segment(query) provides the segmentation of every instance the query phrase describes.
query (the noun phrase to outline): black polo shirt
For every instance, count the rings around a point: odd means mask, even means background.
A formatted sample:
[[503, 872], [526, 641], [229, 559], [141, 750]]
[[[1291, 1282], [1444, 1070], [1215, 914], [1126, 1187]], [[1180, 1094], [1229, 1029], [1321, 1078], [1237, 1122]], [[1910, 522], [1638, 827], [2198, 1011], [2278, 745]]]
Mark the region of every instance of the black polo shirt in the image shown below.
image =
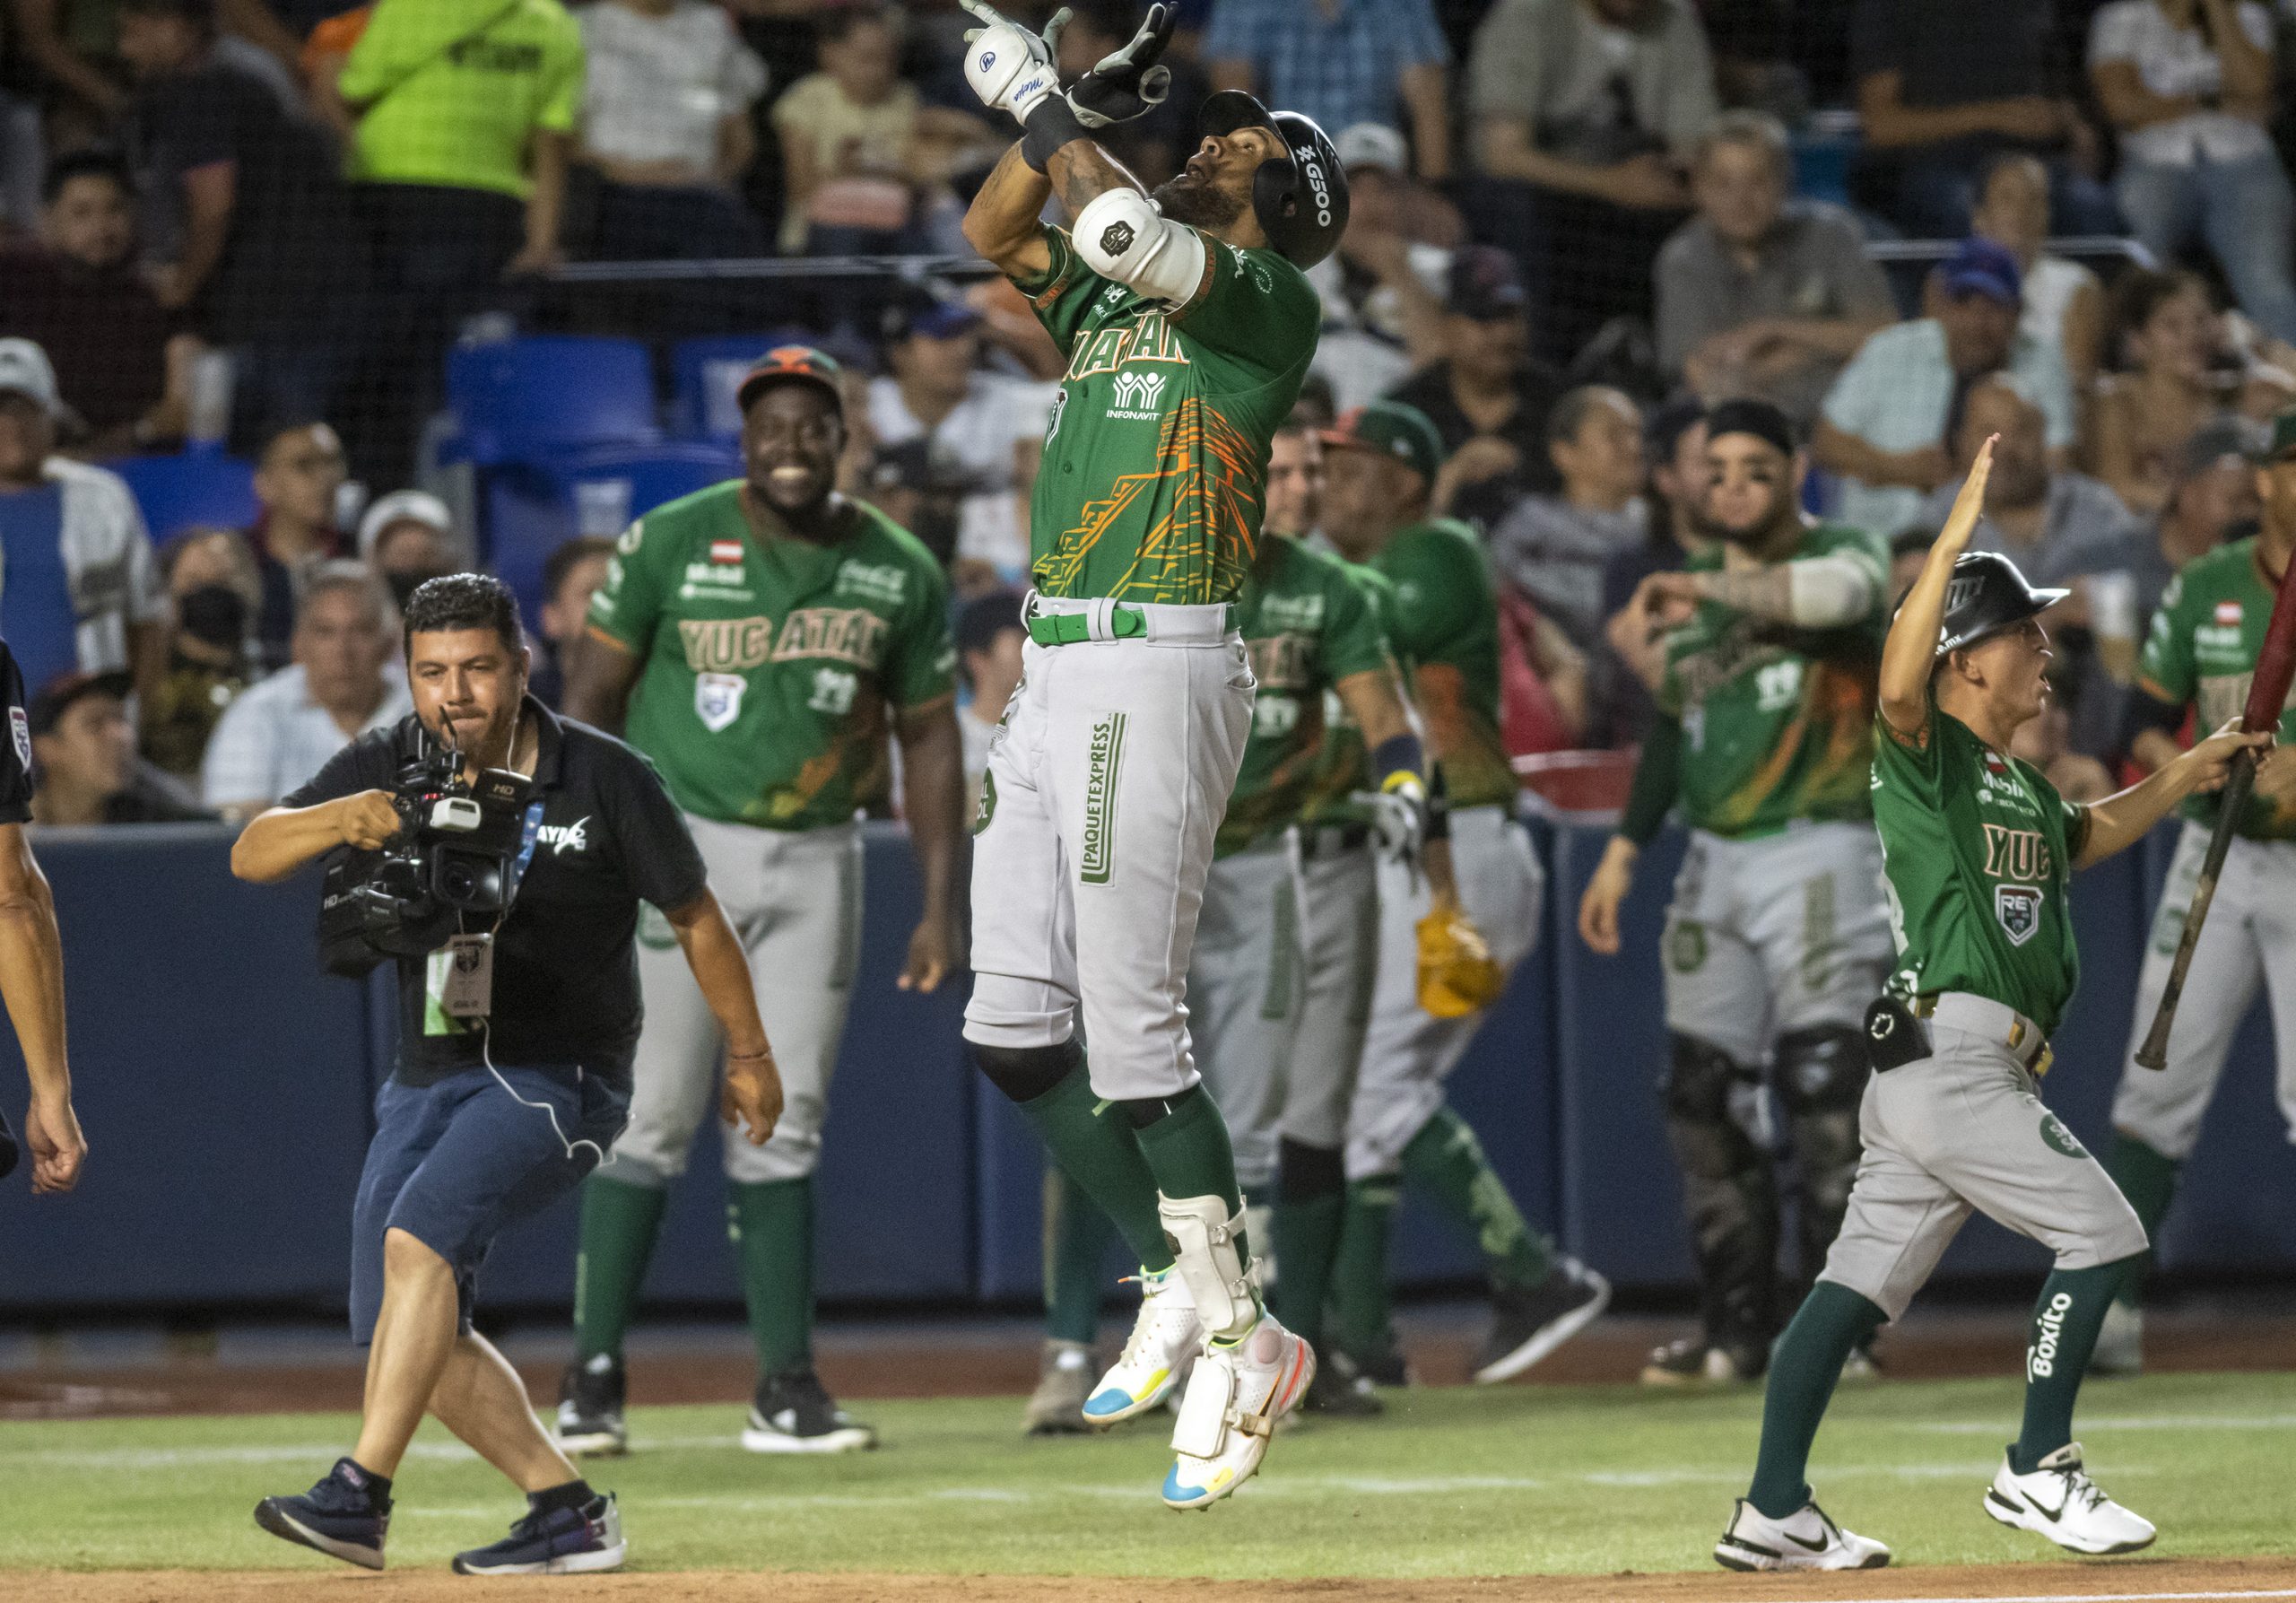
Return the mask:
[[[488, 1050], [495, 1065], [578, 1066], [626, 1089], [642, 1016], [633, 941], [641, 900], [668, 911], [690, 902], [706, 888], [705, 868], [683, 819], [650, 764], [631, 747], [586, 725], [561, 719], [528, 695], [524, 709], [540, 728], [532, 799], [542, 804], [532, 854], [495, 938]], [[482, 1036], [476, 1029], [426, 1034], [425, 962], [404, 958], [398, 963], [400, 1041], [396, 1079], [420, 1087], [482, 1063]], [[370, 789], [392, 790], [401, 766], [417, 754], [420, 724], [412, 713], [390, 729], [370, 732], [350, 744], [282, 805], [299, 808]]]

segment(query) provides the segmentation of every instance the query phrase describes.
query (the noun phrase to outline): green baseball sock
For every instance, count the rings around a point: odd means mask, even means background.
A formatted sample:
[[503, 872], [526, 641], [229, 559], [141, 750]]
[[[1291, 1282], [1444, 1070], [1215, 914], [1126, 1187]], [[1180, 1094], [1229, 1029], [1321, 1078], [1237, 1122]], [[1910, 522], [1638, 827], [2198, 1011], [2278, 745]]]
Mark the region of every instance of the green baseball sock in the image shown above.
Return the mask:
[[769, 1377], [810, 1367], [813, 1295], [813, 1187], [811, 1176], [785, 1180], [729, 1184], [728, 1224], [761, 1373]]
[[1040, 1136], [1061, 1170], [1109, 1216], [1144, 1269], [1157, 1274], [1173, 1263], [1156, 1209], [1157, 1181], [1122, 1110], [1093, 1096], [1085, 1067], [1081, 1062], [1049, 1090], [1015, 1105]]
[[[2117, 1131], [2106, 1164], [2107, 1171], [2136, 1213], [2149, 1237], [2153, 1236], [2173, 1198], [2182, 1165], [2134, 1136]], [[2133, 1259], [2117, 1291], [2117, 1299], [2131, 1308], [2137, 1306], [2144, 1277], [2152, 1257], [2149, 1251]]]
[[1805, 1473], [1812, 1443], [1849, 1353], [1887, 1320], [1884, 1311], [1860, 1294], [1822, 1279], [1814, 1285], [1776, 1346], [1769, 1369], [1757, 1468], [1746, 1498], [1761, 1512], [1772, 1520], [1789, 1517], [1812, 1499]]
[[2078, 1390], [2087, 1370], [2100, 1325], [2117, 1287], [2132, 1275], [2138, 1258], [2079, 1270], [2057, 1270], [2045, 1283], [2036, 1306], [2026, 1360], [2027, 1379], [2022, 1433], [2009, 1452], [2011, 1468], [2017, 1474], [2031, 1474], [2042, 1459], [2072, 1441], [2071, 1422]]
[[583, 1187], [575, 1296], [575, 1317], [578, 1362], [606, 1354], [619, 1361], [666, 1205], [667, 1190], [593, 1175]]
[[1048, 1335], [1054, 1339], [1091, 1345], [1097, 1337], [1103, 1297], [1102, 1266], [1115, 1232], [1104, 1210], [1057, 1165], [1048, 1165], [1044, 1183], [1043, 1257]]
[[[1219, 1197], [1232, 1216], [1240, 1216], [1243, 1205], [1226, 1125], [1212, 1098], [1198, 1085], [1175, 1096], [1161, 1099], [1164, 1111], [1151, 1122], [1135, 1127], [1138, 1147], [1161, 1194], [1176, 1199], [1208, 1196]], [[1234, 1238], [1239, 1257], [1247, 1268], [1252, 1263], [1247, 1234], [1239, 1224]]]
[[1523, 1287], [1537, 1285], [1553, 1267], [1552, 1243], [1531, 1229], [1490, 1163], [1474, 1130], [1448, 1104], [1437, 1111], [1403, 1151], [1405, 1176], [1422, 1188], [1445, 1215], [1474, 1235], [1494, 1285]]
[[1365, 1361], [1384, 1352], [1388, 1342], [1391, 1314], [1388, 1250], [1393, 1215], [1400, 1197], [1399, 1181], [1388, 1177], [1352, 1182], [1346, 1186], [1339, 1241], [1335, 1261], [1331, 1298], [1336, 1344], [1352, 1357]]
[[1324, 1339], [1325, 1305], [1331, 1291], [1345, 1212], [1345, 1192], [1339, 1151], [1304, 1147], [1284, 1143], [1284, 1172], [1274, 1215], [1274, 1253], [1281, 1268], [1272, 1299], [1281, 1322], [1312, 1346], [1319, 1348]]

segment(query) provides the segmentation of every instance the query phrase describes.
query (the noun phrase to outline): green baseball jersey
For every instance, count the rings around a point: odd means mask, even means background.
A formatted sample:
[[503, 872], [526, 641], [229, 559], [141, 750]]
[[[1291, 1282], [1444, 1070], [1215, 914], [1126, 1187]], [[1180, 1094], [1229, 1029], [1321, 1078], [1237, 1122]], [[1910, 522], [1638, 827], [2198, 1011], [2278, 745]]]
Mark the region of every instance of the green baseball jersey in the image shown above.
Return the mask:
[[840, 503], [834, 540], [819, 544], [796, 536], [737, 480], [709, 488], [648, 512], [624, 534], [588, 614], [589, 624], [631, 651], [642, 665], [628, 709], [626, 737], [655, 762], [681, 807], [704, 818], [796, 831], [849, 821], [858, 808], [882, 799], [889, 785], [888, 708], [912, 709], [953, 694], [953, 655], [945, 580], [938, 562], [920, 543], [875, 510], [856, 502]]
[[[2150, 693], [2167, 702], [2196, 702], [2198, 730], [2210, 733], [2243, 712], [2276, 593], [2258, 565], [2257, 538], [2251, 537], [2219, 548], [2183, 567], [2161, 597], [2143, 650], [2138, 678]], [[2238, 823], [2238, 833], [2255, 839], [2296, 839], [2296, 797], [2272, 798], [2252, 794]], [[2194, 795], [2180, 806], [2184, 816], [2213, 830], [2222, 805], [2219, 795]], [[2278, 734], [2283, 744], [2296, 739], [2296, 698], [2282, 712]]]
[[1042, 276], [1014, 280], [1070, 362], [1051, 414], [1031, 501], [1031, 572], [1036, 588], [1048, 597], [1187, 604], [1230, 603], [1239, 595], [1259, 537], [1270, 440], [1292, 411], [1316, 347], [1321, 304], [1299, 268], [1269, 248], [1242, 249], [1206, 237], [1205, 276], [1186, 304], [1173, 310], [1089, 269], [1065, 230], [1044, 229], [1052, 263]]
[[1386, 640], [1368, 597], [1338, 560], [1315, 552], [1290, 536], [1271, 536], [1248, 574], [1238, 605], [1239, 622], [1257, 684], [1251, 727], [1235, 786], [1215, 840], [1215, 857], [1269, 841], [1301, 815], [1321, 774], [1328, 696], [1340, 681], [1356, 674], [1380, 671], [1389, 659]]
[[1441, 759], [1445, 784], [1452, 807], [1513, 804], [1518, 786], [1500, 738], [1499, 619], [1496, 597], [1479, 542], [1471, 527], [1454, 520], [1440, 518], [1405, 527], [1392, 536], [1371, 563], [1392, 585], [1390, 638], [1409, 677], [1411, 693]]
[[1991, 750], [1961, 720], [1937, 710], [1933, 701], [1919, 737], [1909, 737], [1880, 719], [1870, 784], [1898, 958], [1888, 989], [1901, 997], [1952, 990], [1975, 993], [2012, 1007], [2053, 1034], [2078, 981], [2078, 957], [2066, 896], [2072, 863], [2086, 839], [2089, 815], [2065, 801], [2036, 767]]
[[[1300, 812], [1301, 822], [1318, 824], [1369, 823], [1368, 812], [1352, 797], [1369, 787], [1368, 754], [1360, 726], [1334, 690], [1325, 693], [1324, 739]], [[1358, 586], [1392, 655], [1394, 588], [1390, 581], [1375, 569], [1335, 557], [1344, 575]]]
[[[1874, 601], [1866, 614], [1851, 625], [1818, 631], [1772, 622], [1709, 601], [1670, 637], [1659, 704], [1683, 725], [1680, 805], [1686, 823], [1728, 837], [1757, 836], [1783, 829], [1792, 819], [1840, 820], [1867, 818], [1880, 651], [1886, 632], [1887, 548], [1878, 537], [1848, 527], [1822, 525], [1809, 528], [1787, 560], [1846, 556], [1871, 571]], [[1692, 559], [1692, 571], [1720, 571], [1724, 558], [1718, 550]]]

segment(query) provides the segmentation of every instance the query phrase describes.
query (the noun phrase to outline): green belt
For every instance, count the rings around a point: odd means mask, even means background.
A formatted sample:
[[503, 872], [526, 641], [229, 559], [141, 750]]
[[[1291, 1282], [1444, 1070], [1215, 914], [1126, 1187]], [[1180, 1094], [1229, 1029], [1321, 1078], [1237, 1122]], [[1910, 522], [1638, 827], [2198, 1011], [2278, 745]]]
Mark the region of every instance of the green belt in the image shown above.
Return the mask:
[[[1089, 615], [1082, 612], [1039, 613], [1026, 619], [1027, 631], [1032, 642], [1046, 648], [1090, 640]], [[1111, 639], [1144, 637], [1148, 630], [1145, 612], [1137, 605], [1117, 603], [1110, 611]], [[1234, 610], [1232, 605], [1227, 608], [1228, 627], [1234, 627]]]

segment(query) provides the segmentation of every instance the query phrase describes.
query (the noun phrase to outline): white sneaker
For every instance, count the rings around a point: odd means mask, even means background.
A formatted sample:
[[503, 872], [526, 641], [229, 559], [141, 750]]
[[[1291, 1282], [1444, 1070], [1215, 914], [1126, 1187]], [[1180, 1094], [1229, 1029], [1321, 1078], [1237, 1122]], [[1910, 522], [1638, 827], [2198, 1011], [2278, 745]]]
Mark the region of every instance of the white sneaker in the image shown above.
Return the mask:
[[1089, 1424], [1106, 1427], [1155, 1407], [1178, 1385], [1180, 1367], [1200, 1342], [1201, 1332], [1192, 1300], [1175, 1266], [1157, 1274], [1144, 1273], [1138, 1277], [1144, 1288], [1143, 1302], [1133, 1330], [1116, 1364], [1104, 1374], [1083, 1407], [1083, 1416]]
[[1885, 1545], [1839, 1529], [1813, 1501], [1784, 1520], [1770, 1520], [1744, 1498], [1738, 1500], [1725, 1532], [1713, 1549], [1714, 1558], [1724, 1567], [1737, 1571], [1851, 1570], [1879, 1568], [1888, 1564], [1892, 1554]]
[[1234, 1346], [1207, 1344], [1195, 1364], [1173, 1435], [1176, 1461], [1164, 1484], [1161, 1495], [1168, 1506], [1181, 1510], [1203, 1508], [1231, 1494], [1257, 1470], [1278, 1422], [1296, 1408], [1316, 1373], [1316, 1357], [1309, 1344], [1283, 1327], [1272, 1315], [1265, 1314]]
[[2080, 1443], [2072, 1442], [2046, 1456], [2032, 1474], [2013, 1474], [2006, 1455], [1984, 1499], [1985, 1511], [2001, 1523], [2039, 1534], [2072, 1552], [2092, 1555], [2114, 1555], [2136, 1551], [2152, 1544], [2157, 1533], [2154, 1525], [2109, 1499], [2084, 1471]]
[[2109, 1306], [2092, 1355], [2088, 1373], [2098, 1376], [2135, 1376], [2143, 1372], [2143, 1317], [2141, 1310], [2115, 1299]]

